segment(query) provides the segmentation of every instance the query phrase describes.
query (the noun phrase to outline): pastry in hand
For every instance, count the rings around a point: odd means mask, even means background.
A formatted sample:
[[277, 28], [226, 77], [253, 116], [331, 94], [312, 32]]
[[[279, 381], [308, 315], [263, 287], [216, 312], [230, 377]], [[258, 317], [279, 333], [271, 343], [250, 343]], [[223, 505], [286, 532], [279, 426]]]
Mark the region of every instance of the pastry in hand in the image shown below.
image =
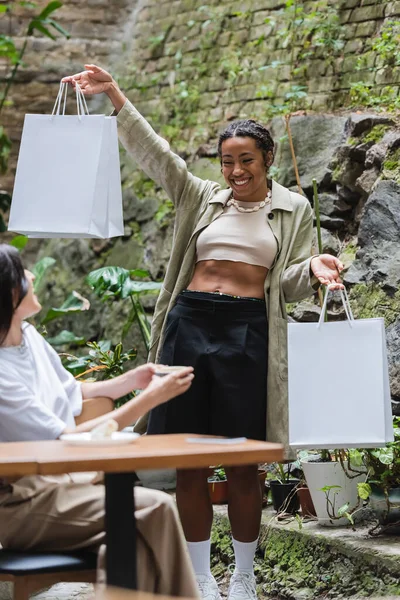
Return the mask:
[[105, 422], [95, 427], [91, 432], [91, 439], [104, 439], [111, 438], [114, 432], [118, 431], [118, 423], [114, 419], [110, 419]]

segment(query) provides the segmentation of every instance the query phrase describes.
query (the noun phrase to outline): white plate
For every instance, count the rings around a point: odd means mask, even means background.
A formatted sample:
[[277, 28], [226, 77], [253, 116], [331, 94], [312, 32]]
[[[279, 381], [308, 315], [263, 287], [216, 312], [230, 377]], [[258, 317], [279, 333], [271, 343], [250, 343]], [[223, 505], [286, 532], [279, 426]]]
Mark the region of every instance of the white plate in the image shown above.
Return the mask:
[[105, 446], [116, 445], [120, 445], [132, 442], [140, 437], [140, 433], [128, 432], [121, 431], [123, 432], [114, 432], [110, 438], [93, 439], [90, 432], [63, 434], [59, 437], [62, 441], [70, 445], [82, 446], [83, 445]]
[[155, 365], [155, 375], [160, 376], [165, 376], [171, 373], [178, 372], [183, 369], [188, 368], [184, 366], [175, 366], [159, 365]]

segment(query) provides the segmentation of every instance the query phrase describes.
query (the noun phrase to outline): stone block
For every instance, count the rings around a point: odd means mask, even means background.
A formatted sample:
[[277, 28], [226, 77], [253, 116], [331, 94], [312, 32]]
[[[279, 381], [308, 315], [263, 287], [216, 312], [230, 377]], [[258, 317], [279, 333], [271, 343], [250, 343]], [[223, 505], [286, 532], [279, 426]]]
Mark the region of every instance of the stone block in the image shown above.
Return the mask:
[[357, 24], [353, 24], [347, 24], [344, 29], [344, 39], [347, 40], [352, 39], [355, 37], [356, 33]]
[[369, 6], [363, 6], [354, 9], [350, 17], [350, 22], [357, 22], [370, 21], [378, 19], [383, 19], [385, 15], [385, 4], [376, 4]]
[[357, 54], [362, 52], [363, 48], [363, 40], [358, 38], [359, 39], [355, 38], [356, 39], [348, 40], [346, 43], [344, 47], [344, 54], [353, 54], [351, 55]]
[[400, 2], [399, 0], [395, 0], [395, 1], [387, 3], [385, 11], [385, 17], [391, 17], [400, 15]]
[[394, 81], [393, 72], [391, 68], [389, 67], [377, 69], [375, 73], [375, 82], [379, 85], [392, 83]]
[[358, 58], [357, 56], [349, 55], [344, 58], [343, 63], [341, 67], [342, 72], [345, 73], [350, 72], [354, 72], [358, 64]]
[[379, 21], [371, 20], [373, 21], [367, 21], [360, 23], [356, 24], [355, 35], [357, 38], [366, 37], [372, 36], [376, 31], [378, 27]]
[[349, 22], [353, 11], [351, 10], [353, 9], [346, 9], [348, 10], [344, 10], [339, 13], [340, 23], [343, 25]]
[[272, 14], [271, 16], [271, 11], [267, 10], [261, 10], [253, 13], [253, 17], [252, 24], [253, 26], [266, 25], [265, 21], [273, 18]]

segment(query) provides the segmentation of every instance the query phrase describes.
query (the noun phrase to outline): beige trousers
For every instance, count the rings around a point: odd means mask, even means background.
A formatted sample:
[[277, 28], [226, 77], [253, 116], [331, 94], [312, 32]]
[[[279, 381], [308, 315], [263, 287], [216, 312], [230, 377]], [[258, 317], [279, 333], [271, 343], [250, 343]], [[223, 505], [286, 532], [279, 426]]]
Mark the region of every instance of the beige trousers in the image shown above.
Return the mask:
[[[12, 490], [0, 493], [0, 541], [5, 549], [48, 551], [65, 551], [84, 548], [97, 550], [105, 540], [104, 523], [105, 488], [102, 483], [94, 484], [94, 474], [85, 473], [51, 477], [33, 476], [21, 478], [12, 485]], [[137, 526], [137, 540], [138, 584], [141, 591], [179, 596], [198, 597], [197, 587], [174, 500], [164, 492], [135, 487], [135, 511]]]

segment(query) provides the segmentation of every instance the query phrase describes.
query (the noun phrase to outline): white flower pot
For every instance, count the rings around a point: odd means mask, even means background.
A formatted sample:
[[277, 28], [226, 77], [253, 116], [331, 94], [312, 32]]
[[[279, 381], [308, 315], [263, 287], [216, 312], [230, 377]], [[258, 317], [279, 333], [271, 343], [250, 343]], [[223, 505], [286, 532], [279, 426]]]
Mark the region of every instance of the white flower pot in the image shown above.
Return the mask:
[[[306, 460], [301, 461], [303, 470], [315, 508], [319, 524], [325, 526], [340, 526], [349, 524], [349, 520], [345, 517], [333, 519], [329, 516], [327, 498], [326, 493], [320, 490], [327, 486], [340, 486], [329, 491], [329, 500], [334, 503], [334, 515], [338, 516], [338, 510], [347, 503], [349, 504], [349, 512], [357, 506], [358, 502], [357, 483], [365, 481], [367, 475], [361, 474], [350, 480], [346, 475], [340, 463], [335, 461], [329, 462], [310, 462]], [[331, 507], [329, 513], [333, 512]]]

